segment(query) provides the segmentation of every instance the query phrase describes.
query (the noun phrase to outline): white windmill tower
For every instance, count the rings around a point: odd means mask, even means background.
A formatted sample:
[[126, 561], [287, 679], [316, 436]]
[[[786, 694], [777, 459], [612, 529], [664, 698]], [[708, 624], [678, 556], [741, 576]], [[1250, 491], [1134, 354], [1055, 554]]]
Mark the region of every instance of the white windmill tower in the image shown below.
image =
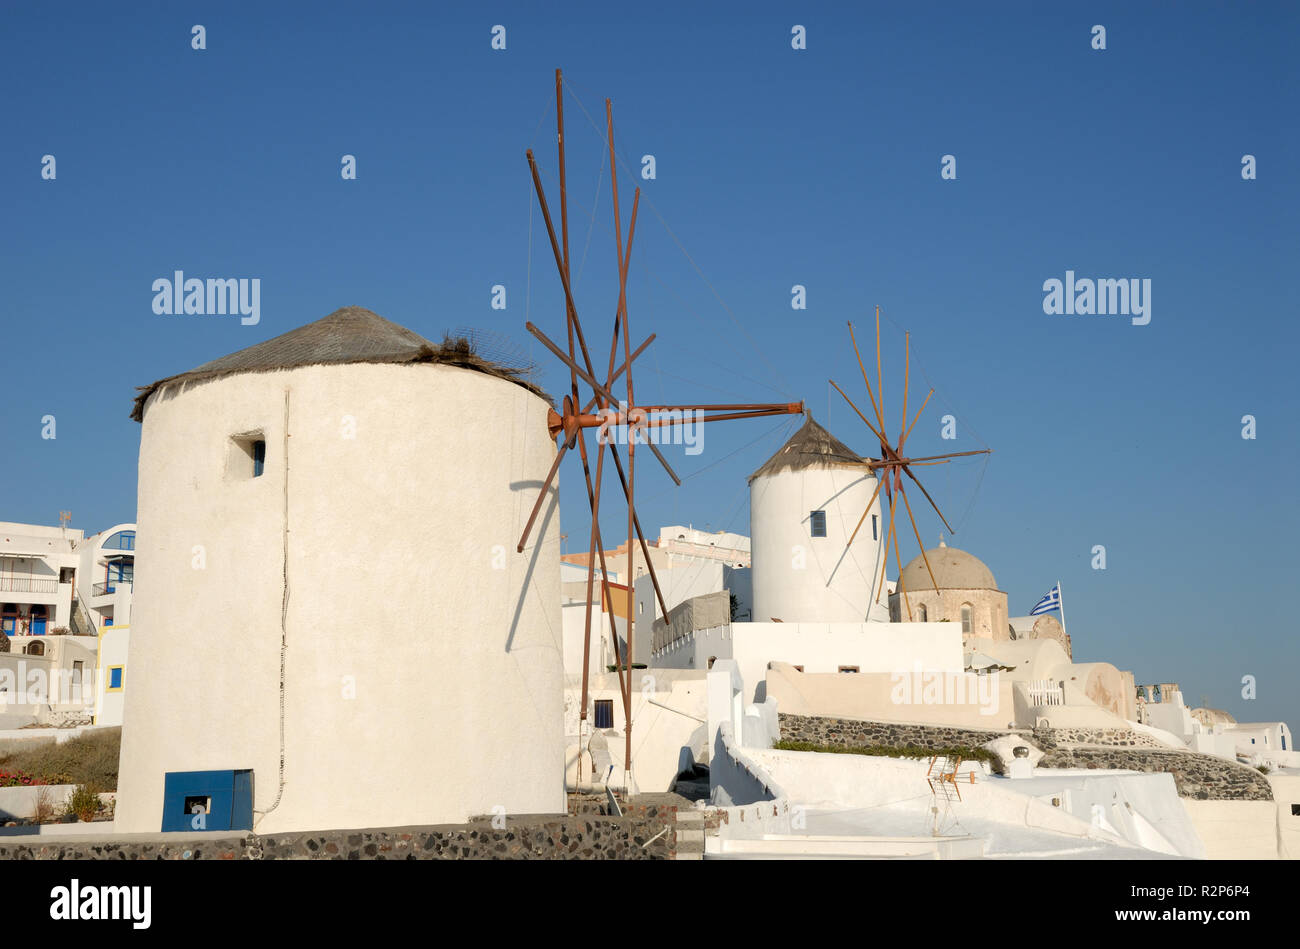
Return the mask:
[[751, 538], [755, 620], [761, 622], [841, 622], [888, 621], [887, 598], [877, 597], [884, 533], [877, 476], [860, 457], [809, 416], [803, 426], [750, 478]]

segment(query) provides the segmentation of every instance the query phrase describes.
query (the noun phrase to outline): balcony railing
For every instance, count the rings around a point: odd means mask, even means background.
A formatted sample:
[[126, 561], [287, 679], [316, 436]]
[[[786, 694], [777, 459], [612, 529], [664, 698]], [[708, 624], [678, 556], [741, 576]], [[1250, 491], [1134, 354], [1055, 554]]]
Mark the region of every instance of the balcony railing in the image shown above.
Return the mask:
[[58, 593], [58, 580], [28, 577], [0, 577], [0, 592], [43, 593]]
[[1027, 683], [1028, 700], [1031, 706], [1064, 706], [1063, 685], [1052, 680], [1033, 680]]
[[92, 596], [100, 596], [115, 592], [117, 588], [124, 587], [130, 589], [133, 585], [133, 580], [115, 580], [110, 582], [97, 583], [92, 586]]

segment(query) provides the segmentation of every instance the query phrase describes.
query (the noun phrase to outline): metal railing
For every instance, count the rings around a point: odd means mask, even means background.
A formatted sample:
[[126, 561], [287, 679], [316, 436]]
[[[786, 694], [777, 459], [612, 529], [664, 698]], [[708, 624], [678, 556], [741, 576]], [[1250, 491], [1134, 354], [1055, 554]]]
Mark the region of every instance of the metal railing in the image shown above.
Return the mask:
[[117, 588], [122, 587], [131, 588], [133, 584], [133, 580], [116, 580], [108, 582], [97, 583], [92, 586], [92, 596], [99, 596], [115, 592]]
[[0, 576], [0, 592], [54, 593], [58, 592], [58, 580], [16, 576], [6, 577]]
[[96, 636], [95, 622], [79, 597], [74, 597], [72, 605], [71, 628], [74, 635], [89, 636]]

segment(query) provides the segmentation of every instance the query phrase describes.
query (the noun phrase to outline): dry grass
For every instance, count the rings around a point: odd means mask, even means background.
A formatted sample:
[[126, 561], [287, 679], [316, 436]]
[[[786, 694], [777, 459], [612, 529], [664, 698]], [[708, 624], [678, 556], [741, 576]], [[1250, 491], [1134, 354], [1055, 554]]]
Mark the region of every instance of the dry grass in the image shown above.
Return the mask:
[[41, 786], [37, 788], [34, 817], [37, 823], [45, 823], [51, 821], [56, 815], [51, 792], [48, 786]]
[[25, 771], [48, 784], [86, 784], [105, 790], [116, 790], [117, 785], [121, 735], [121, 728], [110, 728], [86, 733], [61, 744], [43, 742], [33, 747], [15, 750], [0, 758], [0, 768]]

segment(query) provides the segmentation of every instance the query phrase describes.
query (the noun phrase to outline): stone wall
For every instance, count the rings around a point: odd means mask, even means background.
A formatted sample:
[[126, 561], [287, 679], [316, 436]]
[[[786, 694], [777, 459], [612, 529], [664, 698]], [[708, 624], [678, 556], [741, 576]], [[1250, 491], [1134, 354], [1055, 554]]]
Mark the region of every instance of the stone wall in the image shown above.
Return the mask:
[[780, 736], [782, 740], [799, 741], [849, 747], [884, 747], [899, 748], [911, 746], [930, 748], [965, 746], [978, 747], [1009, 732], [1005, 730], [991, 730], [933, 725], [911, 724], [783, 714], [779, 714]]
[[1146, 748], [1170, 750], [1169, 746], [1149, 736], [1128, 728], [1092, 728], [1070, 727], [1056, 728], [1038, 727], [1033, 730], [1032, 738], [1039, 748], [1046, 751], [1062, 746], [1089, 745]]
[[980, 746], [1004, 734], [1015, 734], [1045, 751], [1037, 767], [1052, 768], [1110, 769], [1171, 773], [1181, 797], [1202, 800], [1273, 800], [1271, 788], [1265, 776], [1253, 768], [1213, 756], [1174, 749], [1134, 730], [1118, 728], [1043, 728], [1032, 730], [984, 730], [933, 725], [905, 724], [779, 714], [781, 739], [847, 747], [923, 747]]
[[1047, 752], [1039, 763], [1040, 767], [1060, 768], [1123, 769], [1145, 772], [1167, 772], [1172, 774], [1181, 797], [1200, 800], [1226, 800], [1273, 801], [1271, 788], [1265, 776], [1253, 768], [1213, 756], [1188, 751], [1123, 748], [1058, 748]]
[[623, 818], [585, 814], [570, 816], [525, 816], [504, 819], [504, 826], [494, 827], [490, 818], [457, 825], [261, 835], [195, 835], [177, 834], [135, 835], [90, 841], [58, 838], [0, 838], [0, 861], [42, 859], [125, 860], [356, 860], [573, 859], [662, 860], [676, 857], [676, 810], [670, 804], [633, 805]]

